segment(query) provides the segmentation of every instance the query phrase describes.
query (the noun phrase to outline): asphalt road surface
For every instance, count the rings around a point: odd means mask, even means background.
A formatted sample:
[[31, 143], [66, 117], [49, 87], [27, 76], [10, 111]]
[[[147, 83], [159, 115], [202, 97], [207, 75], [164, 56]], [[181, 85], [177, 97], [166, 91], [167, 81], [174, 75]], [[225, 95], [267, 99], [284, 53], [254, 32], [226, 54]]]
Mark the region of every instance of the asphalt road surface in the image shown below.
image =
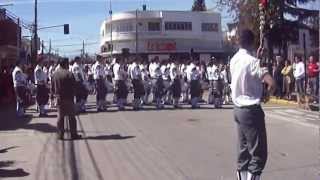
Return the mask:
[[[78, 130], [85, 137], [81, 140], [73, 141], [58, 141], [55, 134], [56, 112], [51, 112], [49, 118], [38, 118], [36, 113], [32, 109], [27, 111], [30, 117], [23, 120], [6, 120], [16, 122], [0, 129], [0, 179], [61, 180], [187, 180], [235, 180], [236, 156], [236, 127], [232, 117], [232, 106], [226, 106], [222, 109], [214, 109], [210, 106], [204, 106], [200, 109], [193, 110], [188, 108], [175, 110], [170, 107], [164, 110], [155, 110], [152, 106], [140, 111], [130, 111], [118, 112], [115, 107], [109, 108], [109, 112], [95, 113], [94, 103], [88, 103], [89, 112], [78, 117]], [[310, 112], [290, 107], [268, 105], [264, 107], [265, 111], [269, 146], [269, 154], [266, 168], [263, 174], [263, 180], [313, 180], [320, 179], [319, 148], [319, 114], [315, 112]]]

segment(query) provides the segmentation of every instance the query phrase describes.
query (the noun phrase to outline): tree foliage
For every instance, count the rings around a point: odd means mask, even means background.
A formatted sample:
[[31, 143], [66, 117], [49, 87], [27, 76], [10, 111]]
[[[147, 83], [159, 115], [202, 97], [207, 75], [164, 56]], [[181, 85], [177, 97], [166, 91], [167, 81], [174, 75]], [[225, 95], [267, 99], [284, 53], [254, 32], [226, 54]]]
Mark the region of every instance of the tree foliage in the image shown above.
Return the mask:
[[[305, 28], [317, 31], [319, 28], [319, 23], [313, 23], [319, 21], [319, 11], [304, 9], [299, 7], [299, 3], [300, 4], [308, 3], [316, 0], [268, 0], [268, 6], [266, 12], [266, 34], [268, 39], [268, 43], [271, 43], [270, 47], [276, 46], [283, 50], [284, 56], [285, 58], [286, 56], [287, 41], [296, 41], [299, 33], [299, 28]], [[259, 0], [221, 0], [217, 2], [218, 7], [223, 8], [227, 8], [227, 12], [233, 15], [234, 21], [239, 23], [238, 29], [248, 28], [254, 31], [257, 36], [259, 33]]]
[[206, 11], [207, 9], [205, 4], [205, 0], [194, 0], [194, 3], [192, 7], [192, 11]]

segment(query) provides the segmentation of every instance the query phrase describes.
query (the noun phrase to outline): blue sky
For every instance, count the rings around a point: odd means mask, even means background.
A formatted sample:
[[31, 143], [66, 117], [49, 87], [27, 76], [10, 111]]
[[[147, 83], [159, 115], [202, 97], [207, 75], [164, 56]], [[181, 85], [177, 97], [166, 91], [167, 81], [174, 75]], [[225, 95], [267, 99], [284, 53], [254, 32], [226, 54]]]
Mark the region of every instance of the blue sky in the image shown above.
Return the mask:
[[[70, 24], [70, 35], [63, 35], [63, 28], [47, 29], [39, 31], [39, 35], [48, 47], [48, 40], [52, 38], [52, 46], [55, 50], [59, 49], [59, 53], [68, 56], [73, 56], [80, 53], [82, 40], [84, 40], [91, 45], [86, 46], [86, 51], [92, 54], [99, 51], [99, 31], [102, 21], [108, 16], [109, 6], [109, 0], [38, 0], [39, 4], [38, 8], [39, 22], [39, 27], [64, 24]], [[143, 3], [147, 3], [148, 9], [155, 10], [190, 10], [193, 0], [112, 0], [112, 6], [114, 13], [129, 10], [141, 9]], [[25, 22], [29, 23], [33, 22], [34, 12], [33, 14], [34, 0], [0, 0], [0, 4], [13, 3], [13, 6], [8, 6], [7, 9], [23, 19]], [[206, 3], [208, 8], [214, 7], [214, 0], [207, 0]], [[24, 31], [24, 35], [30, 35], [29, 31]], [[66, 45], [75, 45], [76, 46], [63, 46]]]
[[[102, 22], [108, 15], [110, 0], [38, 0], [39, 4], [38, 8], [39, 22], [39, 27], [43, 27], [48, 26], [64, 24], [70, 24], [70, 35], [63, 35], [63, 28], [48, 29], [39, 31], [39, 35], [48, 47], [48, 40], [52, 38], [52, 43], [53, 49], [58, 50], [61, 55], [72, 56], [79, 54], [80, 52], [82, 40], [91, 44], [86, 46], [86, 51], [92, 54], [99, 51], [99, 30]], [[112, 4], [114, 13], [129, 10], [141, 9], [143, 3], [147, 3], [148, 9], [155, 10], [190, 10], [194, 0], [112, 0]], [[10, 11], [20, 17], [26, 22], [31, 24], [33, 21], [34, 11], [33, 13], [34, 4], [34, 0], [0, 0], [0, 4], [12, 3], [15, 5], [6, 7]], [[222, 12], [222, 23], [225, 24], [233, 19], [224, 12]], [[216, 0], [206, 0], [207, 9], [214, 8]], [[24, 31], [24, 35], [30, 35], [29, 31]], [[74, 46], [63, 46], [65, 45], [76, 45]]]

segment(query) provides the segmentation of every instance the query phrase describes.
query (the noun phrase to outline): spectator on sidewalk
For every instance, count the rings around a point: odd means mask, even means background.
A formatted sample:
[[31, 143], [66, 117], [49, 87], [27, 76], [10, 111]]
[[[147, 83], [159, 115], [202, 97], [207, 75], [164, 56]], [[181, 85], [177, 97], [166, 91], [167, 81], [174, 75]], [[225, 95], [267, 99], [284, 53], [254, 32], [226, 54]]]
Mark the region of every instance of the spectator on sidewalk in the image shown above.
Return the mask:
[[14, 87], [16, 98], [16, 108], [17, 116], [19, 117], [23, 117], [25, 112], [26, 96], [25, 98], [26, 92], [26, 87], [27, 83], [26, 76], [23, 71], [24, 64], [20, 61], [18, 61], [12, 73], [12, 76]]
[[283, 74], [282, 76], [281, 72], [283, 68], [281, 61], [281, 57], [277, 55], [276, 60], [274, 63], [273, 70], [273, 77], [276, 83], [276, 87], [277, 87], [274, 95], [275, 95], [277, 99], [282, 97], [283, 81]]
[[319, 74], [320, 70], [318, 65], [314, 57], [315, 56], [310, 56], [309, 59], [308, 69], [307, 70], [309, 86], [310, 90], [310, 94], [313, 98], [317, 97], [319, 89]]
[[281, 73], [283, 76], [283, 91], [285, 95], [285, 98], [289, 100], [291, 100], [291, 83], [293, 78], [293, 74], [292, 67], [290, 61], [286, 60], [285, 63], [285, 65], [281, 72]]
[[302, 104], [301, 101], [303, 96], [305, 92], [304, 86], [305, 76], [305, 66], [301, 58], [300, 57], [296, 57], [295, 60], [295, 67], [293, 73], [296, 83], [296, 89], [298, 94], [297, 95], [297, 99], [299, 106]]

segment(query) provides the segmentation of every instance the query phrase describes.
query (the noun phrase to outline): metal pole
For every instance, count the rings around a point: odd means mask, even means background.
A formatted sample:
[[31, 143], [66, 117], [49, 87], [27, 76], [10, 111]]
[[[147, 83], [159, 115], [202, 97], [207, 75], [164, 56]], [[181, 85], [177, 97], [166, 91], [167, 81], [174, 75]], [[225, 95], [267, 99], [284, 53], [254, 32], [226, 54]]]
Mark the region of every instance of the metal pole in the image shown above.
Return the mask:
[[44, 41], [42, 39], [41, 48], [41, 53], [43, 56], [44, 52]]
[[135, 22], [136, 26], [135, 29], [136, 27], [136, 35], [135, 40], [136, 38], [136, 45], [135, 43], [136, 48], [135, 46], [136, 50], [135, 51], [136, 55], [136, 59], [138, 56], [138, 8], [136, 11], [136, 24]]
[[109, 7], [110, 9], [109, 13], [110, 17], [110, 43], [111, 47], [110, 54], [111, 60], [112, 62], [113, 54], [113, 32], [112, 34], [113, 30], [112, 17], [113, 12], [112, 11], [112, 4], [111, 0], [110, 1]]
[[85, 52], [85, 41], [83, 40], [82, 54], [82, 58], [84, 58]]
[[303, 35], [303, 43], [304, 55], [304, 59], [305, 73], [305, 80], [304, 84], [305, 82], [304, 86], [305, 88], [304, 90], [306, 94], [307, 90], [307, 62], [306, 58], [307, 60], [306, 49], [306, 36], [304, 32]]
[[51, 43], [51, 39], [49, 39], [49, 62], [51, 62], [51, 47], [52, 49]]
[[20, 55], [21, 41], [21, 37], [20, 24], [20, 20], [18, 17], [17, 22], [17, 61], [21, 60], [20, 59]]
[[35, 63], [37, 59], [38, 43], [38, 35], [37, 30], [38, 26], [37, 22], [38, 24], [37, 17], [38, 19], [37, 15], [38, 17], [37, 10], [38, 2], [39, 1], [35, 0], [34, 15], [34, 25], [33, 34], [34, 32], [33, 41], [32, 56], [32, 64], [34, 64]]

